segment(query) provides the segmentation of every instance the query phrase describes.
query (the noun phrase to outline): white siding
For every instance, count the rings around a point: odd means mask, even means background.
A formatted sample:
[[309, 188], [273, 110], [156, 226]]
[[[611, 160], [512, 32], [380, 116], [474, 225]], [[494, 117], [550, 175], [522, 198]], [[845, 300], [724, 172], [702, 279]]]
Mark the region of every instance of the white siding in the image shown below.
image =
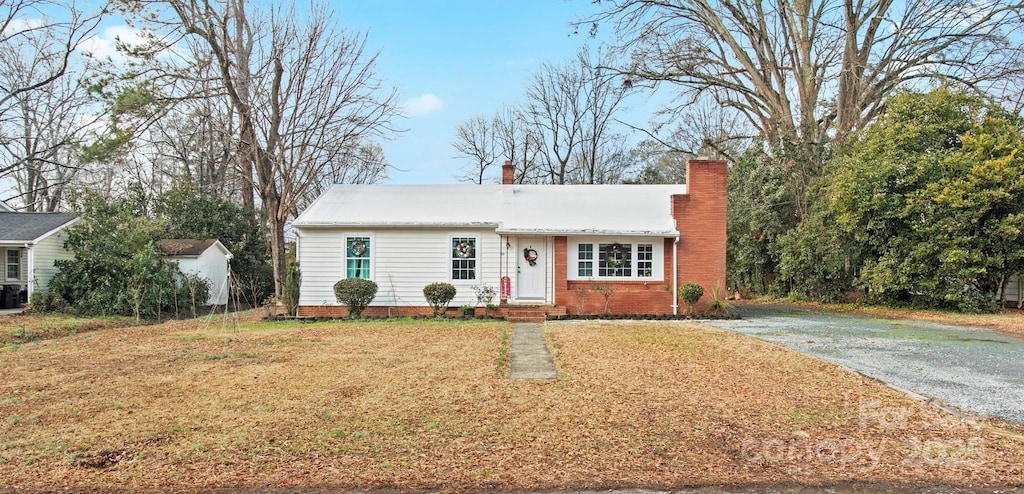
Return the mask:
[[210, 285], [210, 293], [205, 305], [225, 305], [228, 301], [228, 260], [222, 251], [215, 247], [210, 247], [199, 256], [194, 258], [170, 258], [178, 263], [179, 270], [187, 274], [196, 274], [207, 281]]
[[[345, 238], [359, 236], [370, 237], [371, 270], [372, 278], [378, 285], [378, 292], [371, 306], [426, 306], [422, 291], [423, 287], [433, 282], [450, 282], [457, 288], [457, 294], [450, 306], [475, 305], [474, 285], [487, 284], [497, 289], [500, 277], [499, 268], [500, 237], [491, 229], [386, 229], [370, 230], [314, 229], [306, 228], [299, 231], [300, 240], [299, 259], [302, 276], [300, 306], [338, 305], [333, 292], [333, 285], [345, 276]], [[476, 280], [451, 280], [451, 237], [473, 236], [478, 238]]]
[[49, 282], [59, 270], [54, 266], [56, 260], [69, 260], [74, 258], [74, 254], [63, 247], [68, 237], [66, 232], [62, 231], [46, 238], [36, 244], [33, 248], [33, 269], [32, 278], [35, 284], [33, 289], [37, 294], [47, 291]]

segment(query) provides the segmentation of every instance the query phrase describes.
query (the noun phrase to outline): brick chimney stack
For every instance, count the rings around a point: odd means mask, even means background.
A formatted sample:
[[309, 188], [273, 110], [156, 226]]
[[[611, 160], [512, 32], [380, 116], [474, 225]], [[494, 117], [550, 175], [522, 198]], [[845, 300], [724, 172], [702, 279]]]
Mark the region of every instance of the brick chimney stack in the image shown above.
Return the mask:
[[502, 166], [502, 185], [510, 185], [514, 183], [514, 166], [510, 160], [506, 160]]

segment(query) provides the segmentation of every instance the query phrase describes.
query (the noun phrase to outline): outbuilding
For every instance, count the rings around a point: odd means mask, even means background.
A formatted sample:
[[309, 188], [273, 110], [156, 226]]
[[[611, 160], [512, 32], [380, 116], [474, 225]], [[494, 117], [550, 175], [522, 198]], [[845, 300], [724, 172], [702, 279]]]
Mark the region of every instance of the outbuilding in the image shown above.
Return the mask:
[[210, 283], [210, 292], [206, 305], [225, 305], [229, 302], [230, 286], [230, 260], [232, 256], [231, 252], [217, 239], [165, 239], [157, 242], [156, 247], [170, 260], [175, 261], [183, 274], [194, 274]]

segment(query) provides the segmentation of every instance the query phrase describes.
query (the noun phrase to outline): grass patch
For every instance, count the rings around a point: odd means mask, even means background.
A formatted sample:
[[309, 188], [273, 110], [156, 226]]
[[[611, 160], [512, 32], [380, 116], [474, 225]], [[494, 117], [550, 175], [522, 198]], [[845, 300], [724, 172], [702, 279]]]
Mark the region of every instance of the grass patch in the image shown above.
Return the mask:
[[[510, 329], [504, 322], [406, 320], [302, 324], [246, 322], [228, 330], [205, 328], [198, 322], [173, 322], [122, 332], [94, 332], [89, 339], [54, 340], [0, 354], [0, 416], [5, 417], [0, 479], [26, 490], [176, 490], [288, 488], [358, 490], [589, 490], [636, 487], [667, 489], [698, 485], [864, 481], [941, 483], [965, 486], [1024, 482], [1022, 443], [967, 426], [875, 383], [827, 364], [750, 338], [694, 324], [673, 322], [627, 323], [574, 322], [545, 325], [545, 337], [556, 351], [562, 379], [555, 384], [507, 380], [501, 372], [509, 360]], [[833, 440], [856, 446], [860, 455], [835, 462], [817, 453]], [[905, 463], [906, 458], [967, 457], [980, 451], [986, 454], [982, 463]], [[876, 463], [864, 448], [883, 452]], [[900, 416], [899, 427], [879, 417]], [[787, 453], [777, 458], [772, 448], [781, 445]]]
[[80, 317], [62, 314], [54, 314], [38, 315], [15, 314], [0, 316], [0, 344], [17, 344], [32, 341], [74, 336], [84, 332], [129, 326], [134, 324], [133, 319], [121, 317]]

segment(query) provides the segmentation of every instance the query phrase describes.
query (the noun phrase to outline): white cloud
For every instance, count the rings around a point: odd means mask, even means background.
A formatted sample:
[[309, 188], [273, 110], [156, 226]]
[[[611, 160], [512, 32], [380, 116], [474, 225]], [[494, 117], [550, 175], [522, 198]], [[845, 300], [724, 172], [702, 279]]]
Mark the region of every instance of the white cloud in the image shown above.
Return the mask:
[[88, 54], [97, 59], [104, 60], [109, 59], [116, 62], [124, 62], [126, 57], [116, 49], [118, 41], [128, 46], [137, 46], [145, 44], [149, 41], [150, 32], [130, 27], [126, 25], [107, 27], [100, 34], [87, 38], [80, 43], [79, 49], [84, 53]]
[[441, 109], [444, 103], [439, 97], [433, 94], [428, 93], [417, 97], [407, 100], [403, 106], [403, 113], [408, 117], [414, 117], [424, 115]]

